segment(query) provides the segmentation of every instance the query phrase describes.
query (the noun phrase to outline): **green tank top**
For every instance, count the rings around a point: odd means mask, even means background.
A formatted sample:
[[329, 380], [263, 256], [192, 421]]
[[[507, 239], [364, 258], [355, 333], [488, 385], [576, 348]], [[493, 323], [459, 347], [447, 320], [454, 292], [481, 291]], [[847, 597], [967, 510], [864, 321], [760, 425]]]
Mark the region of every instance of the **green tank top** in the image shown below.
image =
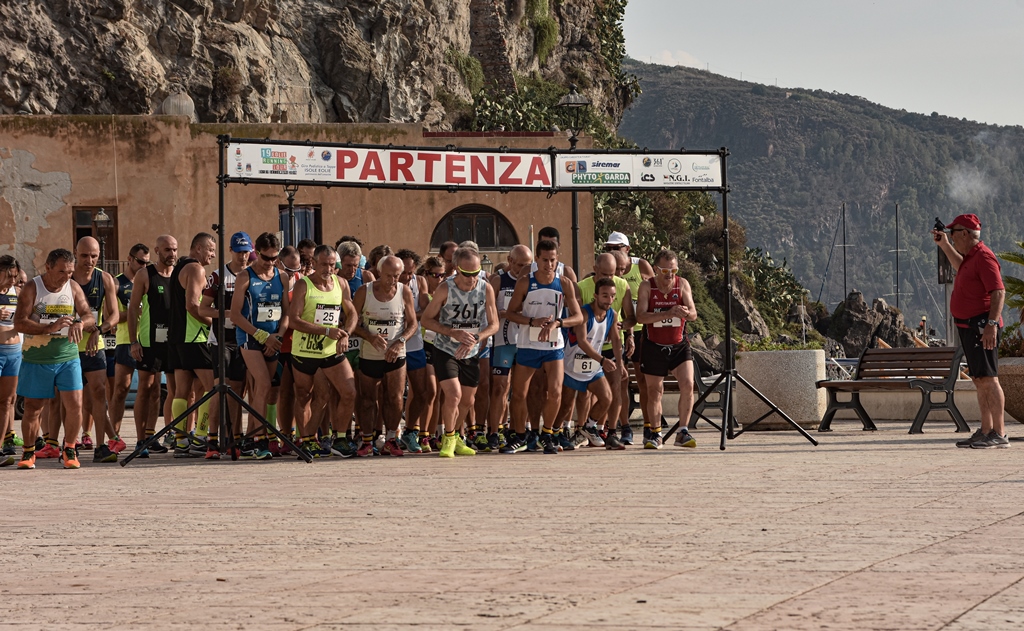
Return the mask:
[[[22, 347], [23, 355], [23, 362], [30, 364], [57, 364], [77, 360], [79, 351], [78, 346], [69, 340], [67, 328], [56, 333], [37, 335], [26, 334]], [[49, 292], [43, 283], [41, 277], [37, 276], [34, 280], [36, 291], [36, 301], [30, 319], [41, 324], [50, 324], [65, 316], [75, 316], [74, 297], [70, 281], [55, 292]]]
[[[637, 299], [640, 285], [643, 281], [639, 265], [639, 259], [635, 257], [631, 257], [631, 266], [629, 270], [622, 278], [627, 281], [632, 295], [632, 301], [635, 313], [637, 308]], [[643, 325], [638, 323], [634, 327], [634, 331], [642, 331]]]
[[[306, 287], [305, 303], [301, 316], [302, 320], [324, 327], [335, 328], [342, 326], [343, 320], [343, 292], [338, 277], [333, 279], [333, 288], [327, 292], [317, 289], [309, 277], [303, 277]], [[324, 358], [337, 355], [337, 341], [325, 336], [309, 334], [295, 330], [293, 336], [292, 354], [299, 357]]]

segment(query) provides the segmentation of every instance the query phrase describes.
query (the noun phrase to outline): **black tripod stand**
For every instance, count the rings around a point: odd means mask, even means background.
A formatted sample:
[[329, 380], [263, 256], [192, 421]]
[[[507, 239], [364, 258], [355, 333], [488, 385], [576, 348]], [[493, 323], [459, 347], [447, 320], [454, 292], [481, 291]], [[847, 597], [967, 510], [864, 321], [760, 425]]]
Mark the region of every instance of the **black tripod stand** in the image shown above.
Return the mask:
[[[725, 354], [723, 371], [717, 378], [700, 396], [694, 403], [694, 408], [699, 408], [711, 394], [719, 390], [719, 385], [724, 383], [722, 394], [722, 421], [720, 426], [713, 423], [702, 414], [699, 416], [721, 431], [720, 449], [725, 451], [727, 438], [732, 440], [773, 414], [778, 414], [791, 426], [799, 432], [813, 445], [817, 446], [818, 442], [783, 411], [739, 374], [735, 367], [732, 336], [731, 298], [732, 294], [730, 255], [729, 249], [730, 243], [728, 217], [728, 194], [726, 160], [729, 152], [723, 147], [720, 151], [722, 174], [722, 201], [724, 264], [724, 280], [726, 296], [724, 308], [725, 322]], [[738, 424], [735, 417], [733, 391], [736, 384], [741, 384], [769, 407], [769, 411], [742, 429], [738, 429]], [[688, 423], [690, 419], [679, 419], [675, 425], [666, 433], [665, 442], [679, 429], [681, 423]], [[701, 378], [697, 372], [695, 379]]]
[[[308, 463], [312, 461], [310, 454], [294, 444], [290, 437], [284, 435], [259, 412], [252, 408], [239, 393], [235, 392], [226, 382], [227, 364], [225, 354], [218, 351], [219, 376], [213, 389], [206, 393], [170, 423], [140, 444], [136, 448], [130, 455], [119, 463], [124, 467], [142, 452], [158, 442], [162, 436], [170, 431], [212, 397], [219, 394], [218, 404], [220, 415], [220, 432], [225, 448], [233, 460], [238, 459], [234, 447], [234, 435], [228, 408], [228, 397], [232, 398], [267, 430], [280, 440]], [[218, 258], [221, 265], [226, 267], [225, 259], [224, 194], [226, 185], [225, 162], [225, 146], [230, 137], [221, 134], [218, 138], [219, 154], [219, 222], [212, 227], [217, 232], [218, 244]], [[217, 339], [221, 344], [225, 339], [225, 283], [221, 281], [218, 288], [218, 306]]]

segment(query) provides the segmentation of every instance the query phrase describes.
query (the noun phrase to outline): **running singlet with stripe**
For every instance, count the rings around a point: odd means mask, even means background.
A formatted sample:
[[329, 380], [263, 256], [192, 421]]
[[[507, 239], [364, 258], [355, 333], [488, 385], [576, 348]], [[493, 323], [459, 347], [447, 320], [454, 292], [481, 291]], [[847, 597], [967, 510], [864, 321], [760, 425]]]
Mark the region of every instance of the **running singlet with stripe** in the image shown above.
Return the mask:
[[186, 266], [192, 263], [199, 263], [195, 258], [186, 257], [179, 260], [175, 266], [170, 278], [170, 288], [171, 304], [169, 312], [169, 340], [173, 343], [207, 343], [209, 334], [209, 326], [197, 320], [186, 308], [187, 301], [186, 290], [181, 284], [180, 279], [181, 270]]
[[[332, 277], [332, 288], [327, 291], [318, 290], [308, 276], [301, 279], [306, 283], [306, 294], [301, 319], [319, 326], [330, 328], [339, 328], [344, 323], [343, 310], [343, 292], [340, 284], [341, 278]], [[302, 357], [317, 358], [333, 357], [337, 352], [337, 341], [327, 336], [310, 334], [295, 330], [291, 355]]]
[[[421, 327], [417, 326], [413, 335], [406, 341], [406, 352], [409, 353], [418, 351], [423, 349], [424, 344]], [[409, 284], [412, 297], [414, 311], [418, 310], [419, 306], [419, 297], [420, 293], [419, 284], [419, 276], [413, 275]], [[417, 311], [417, 317], [419, 317], [419, 311]]]
[[[246, 272], [249, 277], [249, 284], [241, 310], [241, 315], [258, 329], [271, 333], [277, 333], [283, 313], [282, 297], [284, 293], [284, 287], [280, 272], [277, 268], [273, 268], [273, 277], [269, 280], [265, 280], [259, 277], [252, 268], [247, 268]], [[257, 341], [237, 326], [234, 330], [235, 339], [238, 345], [242, 345]], [[225, 335], [231, 335], [226, 330]]]
[[[88, 283], [81, 285], [87, 302], [98, 327], [102, 325], [102, 307], [105, 296], [105, 288], [102, 273], [100, 269], [94, 268], [92, 274]], [[89, 339], [92, 334], [84, 333], [82, 339], [78, 345], [79, 352], [84, 352], [87, 350]]]
[[6, 309], [8, 312], [8, 317], [0, 319], [0, 327], [8, 329], [13, 328], [14, 324], [14, 315], [17, 307], [18, 297], [14, 287], [12, 285], [5, 294], [0, 294], [0, 309]]
[[[385, 303], [376, 299], [373, 293], [373, 287], [377, 281], [372, 281], [365, 284], [365, 298], [361, 316], [363, 327], [373, 334], [378, 334], [384, 337], [388, 344], [400, 336], [405, 327], [404, 322], [404, 285], [398, 282], [393, 298]], [[360, 358], [370, 360], [385, 360], [385, 353], [379, 351], [371, 344], [367, 342], [361, 345]], [[407, 356], [404, 344], [399, 353], [399, 358]]]
[[[561, 283], [561, 277], [556, 274], [550, 284], [540, 284], [532, 272], [529, 278], [529, 288], [523, 303], [521, 315], [541, 321], [549, 317], [553, 319], [561, 317], [564, 307], [564, 296]], [[547, 342], [538, 341], [542, 327], [538, 326], [520, 328], [517, 343], [518, 348], [524, 348], [540, 350], [555, 350], [564, 348], [564, 340], [561, 328], [556, 328], [552, 333]]]
[[[643, 281], [639, 265], [640, 258], [635, 257], [631, 257], [631, 268], [621, 277], [626, 280], [631, 291], [634, 310], [634, 314], [637, 309], [637, 300], [639, 292], [639, 288]], [[643, 328], [642, 324], [637, 323], [634, 327], [634, 331], [639, 331]]]
[[[23, 362], [31, 364], [57, 364], [78, 359], [79, 348], [68, 339], [68, 328], [63, 328], [59, 332], [51, 334], [35, 335], [26, 334], [23, 346]], [[29, 320], [47, 325], [52, 324], [64, 316], [76, 316], [72, 287], [70, 281], [66, 282], [63, 287], [55, 292], [48, 291], [39, 275], [33, 279], [36, 290], [36, 302]]]
[[[237, 275], [232, 272], [228, 266], [224, 266], [211, 274], [208, 278], [207, 287], [203, 290], [203, 295], [212, 299], [213, 308], [219, 308], [218, 298], [221, 276], [223, 272], [225, 300], [225, 312], [229, 309], [232, 302]], [[235, 326], [230, 317], [226, 317], [224, 324], [227, 346], [234, 347], [236, 339]], [[217, 344], [216, 334], [218, 317], [214, 317], [210, 329], [209, 337], [212, 344]]]
[[[677, 345], [682, 342], [685, 331], [686, 323], [679, 318], [670, 317], [645, 326], [645, 335], [648, 340], [656, 344], [667, 346]], [[652, 278], [649, 282], [650, 288], [648, 309], [652, 312], [656, 313], [670, 310], [674, 306], [683, 304], [680, 277], [675, 277], [673, 287], [667, 294], [661, 292]]]
[[[468, 291], [463, 291], [457, 287], [455, 277], [450, 277], [444, 281], [448, 284], [448, 294], [445, 305], [440, 310], [439, 321], [442, 325], [458, 329], [466, 330], [477, 335], [478, 340], [471, 349], [466, 358], [476, 357], [480, 350], [479, 333], [482, 327], [486, 327], [486, 281], [478, 276], [474, 287]], [[461, 344], [444, 334], [438, 334], [434, 342], [434, 348], [454, 356]]]
[[160, 274], [154, 264], [149, 264], [146, 269], [148, 274], [148, 290], [142, 301], [142, 308], [138, 328], [138, 340], [142, 347], [149, 348], [155, 343], [167, 343], [169, 339], [168, 331], [170, 307], [170, 277], [166, 277]]
[[[117, 286], [116, 294], [119, 311], [127, 314], [128, 307], [133, 287], [133, 279], [129, 277], [126, 273], [121, 273], [115, 279]], [[116, 332], [115, 341], [115, 345], [130, 344], [127, 322], [119, 322]]]
[[[291, 354], [293, 335], [293, 329], [289, 328], [287, 332], [284, 335], [284, 339], [281, 346], [280, 352], [283, 354]], [[290, 301], [293, 295], [295, 286], [302, 278], [299, 273], [294, 273], [292, 276], [291, 289], [287, 291]]]
[[[500, 287], [496, 298], [498, 312], [507, 310], [518, 279], [512, 276], [506, 269], [499, 274]], [[495, 346], [517, 345], [519, 325], [502, 317], [499, 321], [499, 329], [493, 338]]]
[[[623, 278], [615, 276], [611, 278], [615, 284], [616, 290], [616, 296], [612, 304], [612, 309], [618, 316], [620, 320], [625, 316], [622, 312], [622, 306], [626, 291], [629, 289], [628, 282]], [[592, 276], [581, 281], [577, 285], [580, 291], [582, 305], [588, 305], [592, 303], [595, 292], [595, 286], [596, 282]], [[600, 350], [612, 350], [612, 344], [607, 341]]]
[[[568, 329], [568, 337], [564, 359], [564, 373], [580, 382], [588, 382], [603, 374], [601, 362], [586, 355], [579, 347], [579, 343], [572, 329]], [[587, 304], [581, 310], [586, 319], [587, 335], [586, 339], [592, 348], [600, 352], [600, 347], [608, 338], [616, 320], [615, 311], [608, 310], [603, 321], [597, 321], [591, 305]]]

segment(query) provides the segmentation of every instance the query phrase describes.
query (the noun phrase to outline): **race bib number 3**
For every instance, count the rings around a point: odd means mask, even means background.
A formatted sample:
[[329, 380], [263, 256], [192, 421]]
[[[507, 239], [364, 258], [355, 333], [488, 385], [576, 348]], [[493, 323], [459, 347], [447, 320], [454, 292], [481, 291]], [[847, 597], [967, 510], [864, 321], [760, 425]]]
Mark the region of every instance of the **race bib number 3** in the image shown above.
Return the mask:
[[337, 327], [340, 322], [340, 316], [341, 308], [337, 305], [317, 305], [314, 314], [314, 324], [327, 327]]
[[280, 320], [282, 315], [282, 310], [280, 306], [260, 306], [257, 311], [257, 322], [276, 322]]
[[574, 358], [573, 371], [578, 374], [583, 374], [590, 375], [596, 373], [600, 366], [599, 362], [585, 355], [586, 354], [577, 353]]

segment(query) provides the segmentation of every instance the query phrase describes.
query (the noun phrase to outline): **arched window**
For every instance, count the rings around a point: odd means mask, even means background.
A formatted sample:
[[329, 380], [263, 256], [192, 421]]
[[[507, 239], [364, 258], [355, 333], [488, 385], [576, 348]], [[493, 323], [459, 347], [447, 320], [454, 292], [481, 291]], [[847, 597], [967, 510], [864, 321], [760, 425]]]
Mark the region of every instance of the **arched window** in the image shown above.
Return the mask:
[[437, 250], [446, 240], [460, 243], [467, 240], [475, 241], [481, 250], [491, 250], [506, 251], [519, 243], [514, 229], [507, 219], [493, 208], [478, 204], [472, 204], [455, 208], [438, 222], [431, 237], [430, 246], [431, 250]]

